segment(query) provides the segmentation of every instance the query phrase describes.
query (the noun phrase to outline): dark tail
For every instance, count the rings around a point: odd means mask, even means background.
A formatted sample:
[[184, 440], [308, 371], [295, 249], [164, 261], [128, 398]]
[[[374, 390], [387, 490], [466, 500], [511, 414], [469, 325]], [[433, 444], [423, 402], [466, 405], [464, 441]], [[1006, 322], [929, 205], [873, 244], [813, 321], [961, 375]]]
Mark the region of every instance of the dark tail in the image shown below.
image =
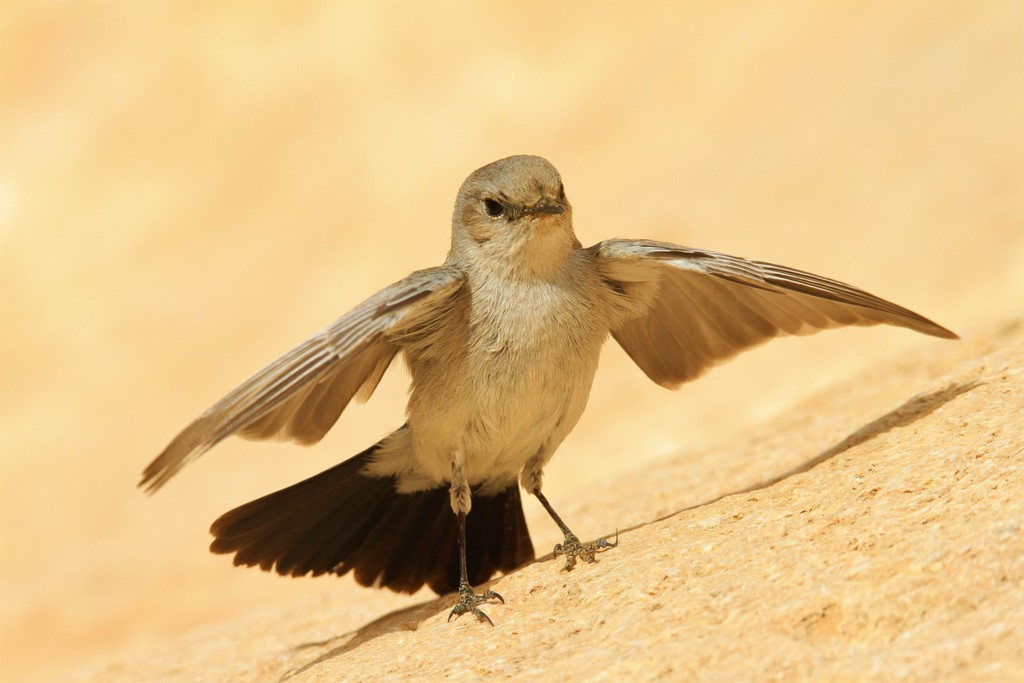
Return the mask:
[[[459, 586], [458, 529], [447, 487], [406, 494], [396, 493], [394, 477], [376, 478], [362, 473], [377, 445], [313, 477], [229, 511], [213, 522], [211, 550], [216, 553], [235, 553], [234, 564], [252, 566], [290, 576], [331, 573], [342, 575], [352, 570], [359, 584], [412, 593], [425, 584], [439, 594], [455, 591]], [[467, 567], [469, 580], [474, 586], [485, 582], [497, 571], [507, 572], [535, 558], [524, 516], [517, 482], [506, 489], [493, 496], [473, 495], [472, 509], [467, 517]]]

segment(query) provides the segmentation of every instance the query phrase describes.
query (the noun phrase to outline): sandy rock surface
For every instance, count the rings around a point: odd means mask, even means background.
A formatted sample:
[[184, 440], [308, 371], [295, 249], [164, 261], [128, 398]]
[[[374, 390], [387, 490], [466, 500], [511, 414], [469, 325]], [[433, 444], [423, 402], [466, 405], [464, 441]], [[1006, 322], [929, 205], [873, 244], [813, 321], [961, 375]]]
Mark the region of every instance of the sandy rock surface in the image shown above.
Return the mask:
[[654, 461], [616, 482], [594, 487], [568, 504], [567, 516], [579, 527], [607, 533], [620, 524], [620, 546], [601, 555], [598, 563], [560, 573], [562, 561], [548, 556], [490, 584], [508, 601], [488, 608], [496, 627], [465, 617], [446, 624], [452, 596], [418, 603], [368, 621], [341, 596], [305, 601], [200, 630], [136, 659], [83, 674], [82, 681], [301, 681], [510, 678], [514, 680], [819, 680], [1010, 681], [1024, 676], [1024, 424], [1019, 411], [1024, 389], [1024, 319], [1017, 318], [966, 340], [959, 346], [937, 344], [835, 386], [758, 429], [744, 431], [717, 448], [683, 453]]
[[[1024, 8], [1019, 2], [875, 3], [560, 3], [214, 3], [10, 0], [0, 13], [0, 680], [325, 680], [506, 674], [534, 679], [641, 678], [1010, 680], [1021, 671], [1021, 332], [1024, 297]], [[672, 394], [654, 385], [611, 343], [606, 350], [587, 412], [548, 468], [544, 489], [582, 537], [622, 531], [620, 547], [566, 575], [548, 558], [494, 582], [509, 604], [490, 608], [494, 630], [465, 618], [444, 625], [450, 599], [363, 590], [348, 579], [291, 580], [243, 569], [207, 552], [209, 522], [227, 509], [315, 473], [361, 450], [401, 422], [407, 379], [392, 370], [367, 406], [354, 406], [316, 448], [229, 440], [150, 499], [134, 489], [140, 471], [188, 421], [247, 376], [381, 287], [445, 257], [454, 191], [472, 169], [515, 152], [542, 154], [562, 170], [582, 243], [613, 237], [648, 237], [773, 261], [844, 280], [920, 312], [964, 336], [948, 343], [896, 329], [856, 329], [770, 343]], [[523, 503], [540, 553], [560, 539], [535, 500]]]

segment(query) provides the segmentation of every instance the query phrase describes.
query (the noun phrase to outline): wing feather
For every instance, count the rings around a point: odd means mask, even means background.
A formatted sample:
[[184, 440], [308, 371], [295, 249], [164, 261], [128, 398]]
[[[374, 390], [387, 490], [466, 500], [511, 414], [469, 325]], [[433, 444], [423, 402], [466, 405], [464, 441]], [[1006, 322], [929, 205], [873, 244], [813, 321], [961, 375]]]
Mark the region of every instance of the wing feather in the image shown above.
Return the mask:
[[443, 266], [417, 272], [378, 293], [253, 376], [215, 404], [184, 429], [145, 470], [140, 485], [154, 492], [185, 465], [234, 433], [249, 439], [286, 438], [306, 445], [320, 441], [353, 398], [368, 399], [402, 345], [402, 340], [443, 320], [464, 280], [457, 270]]
[[957, 338], [953, 332], [909, 310], [844, 283], [780, 265], [649, 240], [606, 240], [589, 249], [613, 299], [619, 299], [614, 309], [620, 313], [612, 326], [612, 335], [636, 363], [654, 381], [671, 389], [744, 350], [780, 335], [803, 335], [838, 326], [888, 324], [900, 326], [938, 337]]

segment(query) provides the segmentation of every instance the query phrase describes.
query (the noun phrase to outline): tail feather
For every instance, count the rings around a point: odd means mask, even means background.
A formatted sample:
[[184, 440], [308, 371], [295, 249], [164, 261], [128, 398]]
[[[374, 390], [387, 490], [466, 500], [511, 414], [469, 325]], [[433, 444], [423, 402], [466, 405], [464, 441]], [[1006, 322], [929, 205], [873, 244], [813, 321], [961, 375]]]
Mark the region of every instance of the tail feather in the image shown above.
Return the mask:
[[[394, 477], [377, 478], [363, 474], [376, 446], [309, 479], [226, 512], [211, 525], [213, 553], [235, 553], [234, 563], [295, 576], [353, 572], [357, 581], [365, 586], [376, 585], [400, 592], [414, 592], [426, 584], [439, 594], [457, 589], [459, 580], [457, 520], [451, 509], [448, 491], [442, 488], [406, 494], [396, 492]], [[498, 571], [509, 571], [535, 557], [523, 514], [518, 486], [514, 484], [493, 496], [474, 495], [472, 511], [467, 516], [467, 567], [470, 583], [481, 584]]]
[[[514, 484], [502, 494], [491, 496], [478, 496], [473, 499], [473, 509], [467, 517], [467, 546], [483, 548], [486, 552], [477, 552], [467, 555], [467, 568], [470, 576], [479, 575], [489, 576], [501, 569], [495, 561], [508, 555], [515, 556], [525, 550], [532, 555], [533, 550], [522, 513], [522, 507], [518, 485]], [[521, 541], [526, 538], [525, 548]]]
[[[452, 522], [445, 522], [444, 517], [439, 517], [434, 536], [436, 550], [434, 554], [424, 554], [422, 558], [424, 563], [425, 582], [431, 589], [440, 594], [448, 590], [453, 577], [459, 577], [457, 523], [454, 519], [454, 512]], [[471, 579], [471, 583], [479, 583], [482, 581]], [[467, 534], [467, 550], [469, 549], [468, 538]]]
[[533, 556], [533, 548], [525, 518], [522, 513], [522, 503], [518, 486], [513, 486], [513, 491], [504, 499], [501, 520], [503, 532], [499, 534], [489, 534], [488, 538], [492, 544], [491, 557], [497, 557], [520, 556], [526, 554]]
[[279, 529], [274, 532], [289, 549], [277, 562], [277, 572], [300, 577], [311, 571], [313, 575], [332, 573], [344, 574], [349, 568], [340, 569], [363, 543], [381, 515], [398, 495], [391, 481], [365, 477], [358, 475], [347, 481], [348, 488], [333, 492], [334, 498], [325, 501], [313, 514], [319, 519], [307, 529]]
[[[404, 565], [414, 559], [409, 556], [406, 541], [412, 533], [416, 533], [421, 520], [418, 509], [426, 496], [413, 494], [399, 497], [385, 509], [370, 533], [365, 536], [351, 560], [356, 579], [361, 585], [374, 585], [379, 581], [383, 584], [383, 578], [389, 559], [393, 556]], [[438, 490], [429, 492], [431, 498], [437, 498], [436, 494], [444, 491]]]
[[[419, 525], [406, 524], [394, 540], [396, 551], [391, 553], [382, 571], [381, 584], [394, 586], [401, 592], [413, 592], [426, 583], [426, 567], [434, 555], [441, 556], [439, 547], [434, 542], [437, 527], [444, 528], [452, 524], [453, 513], [449, 505], [445, 506], [435, 499], [437, 495], [421, 495], [415, 508], [408, 512], [420, 520]], [[434, 494], [444, 494], [443, 490]]]
[[235, 553], [234, 565], [260, 566], [263, 570], [300, 576], [311, 572], [314, 576], [330, 572], [337, 563], [330, 560], [329, 553], [318, 551], [317, 545], [328, 536], [335, 536], [334, 549], [343, 549], [346, 541], [358, 536], [372, 521], [377, 509], [387, 504], [388, 498], [396, 495], [393, 486], [359, 486], [363, 481], [376, 482], [358, 474], [373, 448], [309, 479], [246, 504], [224, 514], [214, 522], [210, 531], [215, 537], [210, 549], [216, 553]]

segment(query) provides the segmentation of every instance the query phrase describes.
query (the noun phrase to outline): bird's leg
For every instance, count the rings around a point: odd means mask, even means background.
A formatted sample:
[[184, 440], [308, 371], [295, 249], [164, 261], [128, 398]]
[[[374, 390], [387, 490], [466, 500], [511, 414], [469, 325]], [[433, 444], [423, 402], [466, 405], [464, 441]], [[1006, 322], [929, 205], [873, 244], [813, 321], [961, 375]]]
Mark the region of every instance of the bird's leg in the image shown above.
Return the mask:
[[453, 478], [451, 486], [451, 498], [452, 506], [458, 517], [459, 530], [458, 534], [460, 567], [459, 601], [452, 609], [448, 617], [449, 623], [454, 616], [469, 612], [493, 625], [493, 621], [477, 606], [491, 599], [496, 599], [504, 603], [502, 596], [494, 591], [489, 590], [482, 594], [475, 594], [468, 578], [466, 552], [466, 516], [471, 506], [471, 498], [470, 489], [465, 477], [463, 469], [457, 464], [453, 468]]
[[493, 621], [477, 606], [491, 599], [496, 599], [504, 603], [502, 596], [495, 591], [489, 590], [482, 594], [476, 594], [468, 581], [466, 555], [466, 512], [458, 512], [459, 528], [460, 573], [459, 594], [459, 601], [452, 609], [448, 617], [449, 623], [453, 617], [469, 612], [481, 619], [486, 621], [493, 626]]
[[618, 546], [618, 532], [614, 542], [603, 539], [587, 543], [581, 543], [577, 536], [571, 531], [552, 507], [538, 487], [532, 491], [564, 534], [564, 543], [556, 544], [553, 551], [555, 556], [565, 555], [566, 561], [561, 571], [571, 571], [575, 566], [578, 558], [586, 562], [595, 562], [597, 552]]

